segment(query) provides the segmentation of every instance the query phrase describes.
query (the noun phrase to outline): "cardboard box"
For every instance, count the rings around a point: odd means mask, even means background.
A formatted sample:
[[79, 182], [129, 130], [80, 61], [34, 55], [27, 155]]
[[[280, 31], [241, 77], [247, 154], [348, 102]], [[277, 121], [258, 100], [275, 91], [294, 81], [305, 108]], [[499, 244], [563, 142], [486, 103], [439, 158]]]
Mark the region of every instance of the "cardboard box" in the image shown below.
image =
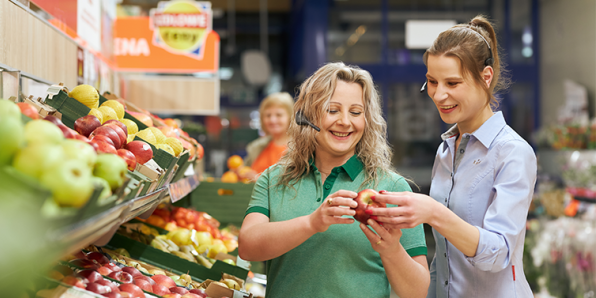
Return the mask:
[[229, 289], [227, 286], [224, 286], [214, 282], [213, 280], [205, 280], [201, 285], [201, 287], [205, 288], [205, 291], [208, 296], [212, 298], [220, 298], [224, 297], [235, 298], [252, 298], [252, 293], [246, 293], [241, 291]]

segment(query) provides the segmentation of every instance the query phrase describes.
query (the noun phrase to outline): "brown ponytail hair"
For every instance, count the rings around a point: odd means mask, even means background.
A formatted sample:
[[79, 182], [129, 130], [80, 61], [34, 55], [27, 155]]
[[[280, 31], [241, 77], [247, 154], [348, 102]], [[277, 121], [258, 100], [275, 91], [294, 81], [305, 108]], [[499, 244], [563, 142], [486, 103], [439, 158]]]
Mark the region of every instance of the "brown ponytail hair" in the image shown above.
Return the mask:
[[[500, 59], [499, 54], [499, 47], [497, 41], [496, 34], [492, 25], [484, 16], [478, 15], [471, 20], [468, 24], [459, 24], [441, 33], [435, 40], [433, 44], [424, 54], [424, 62], [427, 66], [428, 55], [434, 55], [438, 56], [443, 55], [459, 58], [463, 72], [464, 78], [470, 78], [485, 90], [487, 97], [487, 102], [494, 111], [498, 106], [498, 102], [494, 96], [494, 93], [500, 90], [506, 89], [510, 83], [509, 78], [505, 76], [506, 72], [503, 63]], [[487, 86], [482, 76], [482, 72], [486, 66], [492, 66], [493, 70], [493, 78], [489, 86]], [[492, 56], [486, 43], [487, 41], [490, 45], [493, 61], [491, 65], [485, 65], [486, 59]], [[478, 34], [484, 37], [485, 41]]]

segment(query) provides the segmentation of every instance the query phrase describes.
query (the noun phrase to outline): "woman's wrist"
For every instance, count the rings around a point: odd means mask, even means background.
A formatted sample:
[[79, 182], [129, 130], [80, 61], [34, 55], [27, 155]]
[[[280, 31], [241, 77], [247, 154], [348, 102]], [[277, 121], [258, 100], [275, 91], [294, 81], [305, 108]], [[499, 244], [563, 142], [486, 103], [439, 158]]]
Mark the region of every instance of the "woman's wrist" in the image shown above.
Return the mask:
[[445, 206], [433, 199], [431, 205], [432, 203], [431, 208], [430, 217], [427, 221], [428, 224], [436, 229], [441, 227], [441, 219], [443, 219], [443, 215], [445, 207]]

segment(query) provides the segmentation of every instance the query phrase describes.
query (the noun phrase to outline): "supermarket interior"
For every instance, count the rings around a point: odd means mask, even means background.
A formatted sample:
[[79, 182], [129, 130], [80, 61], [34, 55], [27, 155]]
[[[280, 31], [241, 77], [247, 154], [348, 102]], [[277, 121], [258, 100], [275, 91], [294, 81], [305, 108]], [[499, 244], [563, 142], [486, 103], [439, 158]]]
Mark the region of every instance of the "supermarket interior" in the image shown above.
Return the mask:
[[[229, 297], [596, 297], [596, 0], [0, 0], [0, 297], [163, 297], [163, 298]], [[382, 209], [358, 193], [357, 207], [342, 204], [341, 187], [360, 181], [351, 190], [375, 189], [375, 196], [391, 197], [387, 212], [405, 209], [411, 201], [396, 201], [403, 186], [420, 196], [410, 198], [434, 198], [438, 206], [459, 220], [451, 226], [420, 220], [403, 232], [407, 226], [396, 224], [400, 213], [375, 213], [370, 221], [358, 219], [364, 208]], [[494, 92], [495, 104], [483, 106], [496, 112], [472, 129], [465, 120], [448, 122], [476, 99], [455, 89], [488, 77], [509, 81], [508, 87]], [[464, 59], [454, 54], [441, 56], [436, 42], [458, 23], [489, 53], [476, 78]], [[537, 159], [496, 146], [477, 147], [500, 116]], [[365, 185], [352, 174], [354, 163], [362, 177], [377, 177], [374, 169], [386, 169], [407, 179], [388, 193]], [[397, 277], [406, 269], [387, 268], [397, 254], [423, 269], [422, 291], [408, 291], [412, 279]], [[342, 68], [371, 77], [373, 86], [367, 82], [337, 78], [326, 85], [323, 70], [345, 63]], [[442, 88], [442, 73], [428, 63], [453, 59], [462, 80]], [[353, 98], [339, 87], [357, 85], [363, 112], [355, 112], [353, 107], [330, 111]], [[313, 225], [320, 219], [352, 222], [349, 232], [342, 225], [328, 225], [305, 237], [301, 224]], [[481, 14], [491, 23], [497, 36], [475, 23]], [[277, 187], [297, 192], [286, 202], [278, 198]], [[427, 244], [413, 249], [405, 246], [415, 235]], [[438, 92], [457, 102], [449, 107], [439, 105]], [[402, 250], [388, 258], [385, 243], [393, 243]], [[364, 280], [382, 277], [371, 293]], [[457, 122], [454, 141], [443, 134]], [[452, 141], [458, 150], [443, 162]], [[378, 133], [383, 144], [375, 146], [370, 135]], [[329, 154], [343, 163], [334, 164], [320, 156]], [[345, 150], [337, 144], [358, 138]], [[346, 134], [328, 127], [352, 127]], [[480, 154], [497, 157], [481, 164]], [[306, 188], [316, 188], [316, 204]], [[490, 178], [484, 195], [477, 190]], [[441, 188], [450, 187], [443, 204]], [[368, 105], [378, 97], [378, 111]], [[342, 212], [329, 215], [329, 219], [317, 212]], [[400, 261], [395, 267], [412, 268]], [[474, 242], [471, 250], [461, 242]], [[494, 281], [490, 288], [481, 281]]]

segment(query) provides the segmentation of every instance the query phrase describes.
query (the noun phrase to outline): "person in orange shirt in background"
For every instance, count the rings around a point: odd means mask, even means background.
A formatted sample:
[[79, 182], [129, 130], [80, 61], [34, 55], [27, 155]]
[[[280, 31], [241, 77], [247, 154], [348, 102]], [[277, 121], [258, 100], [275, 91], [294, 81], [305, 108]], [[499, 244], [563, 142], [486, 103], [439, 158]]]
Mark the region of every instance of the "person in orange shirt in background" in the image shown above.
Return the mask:
[[294, 101], [291, 95], [286, 92], [274, 93], [266, 97], [261, 103], [259, 109], [260, 115], [261, 129], [265, 132], [265, 136], [258, 138], [247, 145], [247, 156], [245, 160], [245, 165], [250, 166], [255, 172], [259, 174], [269, 167], [278, 162], [285, 152], [289, 138], [287, 134], [293, 110]]

